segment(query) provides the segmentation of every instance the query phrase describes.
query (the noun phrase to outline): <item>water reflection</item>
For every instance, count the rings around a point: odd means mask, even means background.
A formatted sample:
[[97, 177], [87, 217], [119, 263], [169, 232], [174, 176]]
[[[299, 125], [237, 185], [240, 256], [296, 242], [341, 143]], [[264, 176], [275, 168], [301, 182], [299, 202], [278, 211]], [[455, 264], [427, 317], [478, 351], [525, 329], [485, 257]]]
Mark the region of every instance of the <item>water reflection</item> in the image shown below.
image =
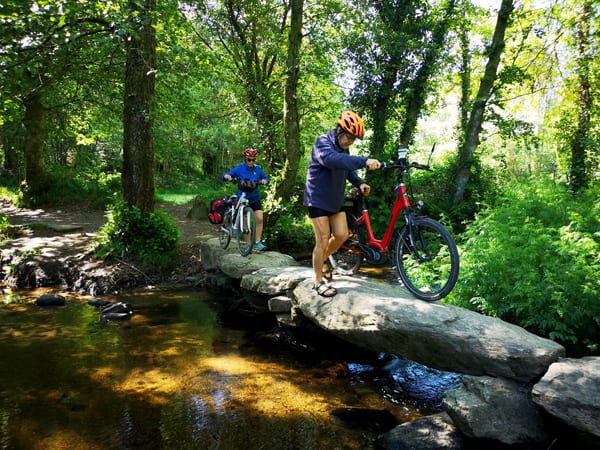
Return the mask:
[[100, 323], [98, 309], [87, 304], [87, 299], [68, 296], [65, 307], [39, 308], [32, 303], [40, 291], [15, 294], [0, 306], [0, 448], [278, 448], [369, 448], [377, 432], [342, 421], [333, 412], [344, 408], [388, 410], [398, 423], [415, 418], [423, 413], [392, 394], [386, 395], [381, 386], [365, 375], [370, 370], [356, 371], [357, 366], [367, 367], [369, 362], [357, 360], [350, 364], [340, 358], [284, 352], [273, 346], [265, 345], [244, 331], [223, 328], [210, 304], [215, 299], [203, 292], [148, 291], [132, 293], [107, 300], [126, 302], [134, 307], [135, 314], [129, 321]]

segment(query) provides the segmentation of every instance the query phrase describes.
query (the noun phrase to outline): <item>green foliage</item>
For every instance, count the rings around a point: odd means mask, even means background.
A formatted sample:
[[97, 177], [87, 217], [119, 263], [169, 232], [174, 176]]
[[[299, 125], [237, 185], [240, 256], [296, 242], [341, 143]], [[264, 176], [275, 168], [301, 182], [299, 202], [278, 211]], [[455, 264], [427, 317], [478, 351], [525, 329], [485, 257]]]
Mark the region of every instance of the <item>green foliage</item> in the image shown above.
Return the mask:
[[464, 307], [470, 307], [519, 325], [535, 333], [561, 342], [587, 346], [591, 350], [596, 350], [600, 328], [600, 285], [597, 280], [600, 266], [600, 190], [596, 189], [578, 197], [573, 197], [563, 186], [556, 186], [549, 182], [512, 186], [495, 206], [482, 213], [468, 229], [462, 251], [461, 276], [452, 296], [454, 303]]
[[17, 180], [13, 177], [4, 173], [0, 173], [0, 198], [7, 201], [11, 203], [17, 203], [19, 191], [18, 190], [18, 184]]
[[264, 241], [269, 248], [287, 253], [291, 252], [295, 255], [305, 256], [311, 254], [314, 246], [314, 236], [312, 226], [306, 215], [295, 215], [287, 213], [281, 216], [274, 226], [264, 228], [263, 234]]
[[11, 230], [9, 221], [8, 221], [7, 217], [2, 214], [0, 214], [0, 242], [2, 242], [11, 237], [11, 233], [10, 230]]
[[138, 207], [128, 207], [122, 202], [118, 202], [111, 206], [107, 223], [100, 231], [96, 251], [101, 258], [113, 257], [140, 260], [145, 266], [163, 270], [171, 266], [179, 235], [179, 230], [176, 225], [176, 220], [160, 209], [144, 217]]

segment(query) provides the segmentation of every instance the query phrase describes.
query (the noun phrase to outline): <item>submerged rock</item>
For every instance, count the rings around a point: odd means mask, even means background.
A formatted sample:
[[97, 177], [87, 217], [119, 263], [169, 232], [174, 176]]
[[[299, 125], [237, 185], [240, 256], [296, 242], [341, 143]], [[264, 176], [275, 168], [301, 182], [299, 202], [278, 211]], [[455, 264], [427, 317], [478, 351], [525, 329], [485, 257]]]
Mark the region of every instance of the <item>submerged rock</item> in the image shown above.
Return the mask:
[[88, 304], [95, 307], [102, 307], [109, 304], [109, 302], [100, 298], [95, 298], [88, 301]]
[[100, 315], [100, 321], [106, 321], [111, 320], [116, 321], [129, 319], [133, 314], [133, 310], [132, 306], [126, 303], [119, 302], [104, 306], [101, 310]]
[[364, 429], [380, 433], [388, 431], [396, 426], [398, 422], [394, 415], [388, 410], [377, 410], [365, 408], [340, 408], [333, 411], [332, 414], [347, 424], [357, 428]]
[[50, 306], [65, 305], [65, 299], [62, 295], [48, 294], [44, 294], [36, 299], [36, 304], [39, 306]]
[[417, 449], [422, 450], [455, 449], [460, 449], [465, 448], [465, 442], [463, 436], [454, 425], [448, 414], [444, 413], [423, 417], [397, 426], [387, 433], [379, 436], [376, 443], [378, 448], [384, 449], [405, 450]]

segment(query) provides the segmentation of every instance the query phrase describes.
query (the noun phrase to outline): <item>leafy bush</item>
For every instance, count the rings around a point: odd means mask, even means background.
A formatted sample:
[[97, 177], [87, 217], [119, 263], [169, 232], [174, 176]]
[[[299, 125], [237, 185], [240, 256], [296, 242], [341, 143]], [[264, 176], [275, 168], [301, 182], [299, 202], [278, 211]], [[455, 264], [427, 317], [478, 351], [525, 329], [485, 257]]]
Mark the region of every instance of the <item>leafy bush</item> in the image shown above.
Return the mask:
[[270, 248], [287, 253], [293, 252], [295, 256], [302, 255], [300, 256], [310, 255], [314, 247], [314, 236], [312, 226], [305, 216], [296, 216], [285, 214], [280, 217], [276, 224], [270, 227], [266, 227], [263, 232], [263, 240]]
[[7, 217], [2, 214], [0, 214], [0, 243], [11, 237], [10, 232], [10, 224], [7, 218]]
[[597, 344], [600, 336], [600, 284], [597, 279], [600, 268], [600, 196], [598, 189], [575, 198], [563, 187], [546, 182], [528, 185], [516, 185], [506, 192], [497, 206], [482, 213], [468, 229], [462, 250], [461, 275], [450, 300], [462, 306], [475, 308], [488, 315], [492, 315], [522, 326], [532, 332], [561, 342], [587, 346], [588, 350], [598, 350]]
[[163, 210], [158, 210], [144, 217], [138, 207], [129, 207], [121, 201], [110, 207], [109, 219], [105, 225], [100, 231], [96, 251], [101, 258], [106, 258], [110, 256], [139, 260], [147, 266], [165, 270], [171, 265], [179, 236], [179, 230], [176, 225], [176, 221]]

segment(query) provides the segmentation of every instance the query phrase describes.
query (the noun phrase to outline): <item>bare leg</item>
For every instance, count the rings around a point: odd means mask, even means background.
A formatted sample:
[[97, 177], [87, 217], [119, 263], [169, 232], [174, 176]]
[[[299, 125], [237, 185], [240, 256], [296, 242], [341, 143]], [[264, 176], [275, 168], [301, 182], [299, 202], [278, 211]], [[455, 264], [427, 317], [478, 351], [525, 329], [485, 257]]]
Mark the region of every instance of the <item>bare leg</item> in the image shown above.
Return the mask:
[[323, 216], [311, 219], [315, 236], [315, 246], [313, 250], [312, 261], [315, 280], [315, 286], [317, 286], [321, 283], [322, 279], [323, 262], [325, 260], [327, 249], [329, 245], [331, 230], [329, 221], [329, 217]]
[[344, 211], [328, 217], [323, 217], [313, 218], [312, 222], [315, 235], [315, 245], [312, 257], [313, 269], [315, 277], [315, 285], [321, 284], [323, 271], [323, 265], [327, 258], [339, 248], [348, 238], [348, 231], [347, 227], [346, 216]]
[[332, 234], [328, 242], [327, 248], [323, 260], [324, 262], [331, 254], [335, 253], [348, 238], [348, 230], [345, 212], [340, 212], [328, 218], [331, 228], [331, 232]]
[[261, 210], [257, 210], [255, 211], [256, 223], [256, 236], [255, 241], [257, 242], [261, 241], [261, 239], [263, 228], [263, 211]]

